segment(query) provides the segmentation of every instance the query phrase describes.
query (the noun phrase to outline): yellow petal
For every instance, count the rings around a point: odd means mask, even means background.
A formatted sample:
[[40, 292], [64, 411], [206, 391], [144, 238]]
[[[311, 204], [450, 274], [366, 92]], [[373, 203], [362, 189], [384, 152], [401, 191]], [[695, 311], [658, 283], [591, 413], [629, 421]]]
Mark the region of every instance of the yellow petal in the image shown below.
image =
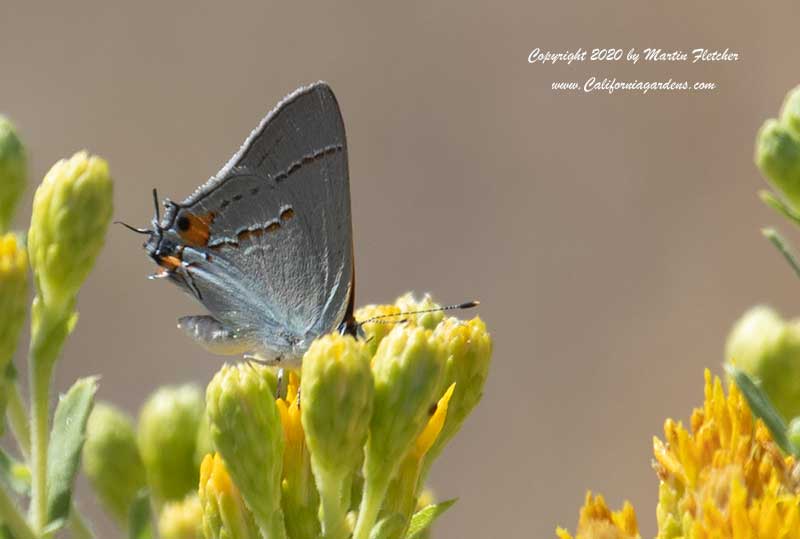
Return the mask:
[[436, 409], [422, 432], [418, 437], [412, 450], [415, 456], [420, 459], [424, 456], [433, 444], [441, 431], [445, 422], [449, 403], [455, 389], [456, 383], [452, 383], [436, 405]]

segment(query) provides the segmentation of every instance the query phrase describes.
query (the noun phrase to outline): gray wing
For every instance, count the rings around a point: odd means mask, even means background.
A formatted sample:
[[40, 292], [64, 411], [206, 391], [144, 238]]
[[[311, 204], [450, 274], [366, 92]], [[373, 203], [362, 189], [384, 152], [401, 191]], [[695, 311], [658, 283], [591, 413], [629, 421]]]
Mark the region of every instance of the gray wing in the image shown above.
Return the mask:
[[297, 90], [287, 97], [266, 117], [219, 173], [182, 203], [175, 206], [164, 219], [187, 245], [184, 258], [194, 292], [214, 317], [239, 334], [257, 337], [279, 349], [312, 339], [335, 328], [345, 317], [353, 279], [351, 222], [347, 152], [344, 127], [338, 104], [330, 88], [323, 82]]

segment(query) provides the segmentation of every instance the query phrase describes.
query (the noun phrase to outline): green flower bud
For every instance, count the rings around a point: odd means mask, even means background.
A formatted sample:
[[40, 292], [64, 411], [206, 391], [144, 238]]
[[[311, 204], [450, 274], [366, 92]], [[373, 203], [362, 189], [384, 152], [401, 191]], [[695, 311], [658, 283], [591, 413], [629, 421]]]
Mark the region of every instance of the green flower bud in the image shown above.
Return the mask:
[[201, 463], [200, 474], [199, 497], [203, 510], [202, 522], [205, 539], [260, 539], [260, 535], [252, 514], [245, 504], [240, 492], [231, 479], [226, 468], [223, 460], [219, 454], [208, 454]]
[[61, 160], [52, 167], [35, 193], [31, 223], [28, 238], [29, 253], [37, 284], [37, 292], [46, 306], [56, 312], [71, 312], [77, 292], [93, 267], [96, 257], [103, 245], [106, 231], [112, 214], [112, 186], [107, 163], [101, 158], [80, 152], [68, 160]]
[[434, 332], [434, 337], [439, 340], [446, 352], [447, 359], [444, 378], [444, 386], [457, 385], [450, 401], [444, 426], [430, 450], [427, 457], [429, 462], [436, 458], [444, 446], [458, 431], [466, 418], [480, 401], [488, 374], [492, 350], [492, 341], [482, 320], [478, 317], [466, 322], [451, 317], [440, 323]]
[[415, 315], [402, 316], [399, 318], [406, 319], [410, 324], [433, 330], [442, 321], [445, 315], [443, 311], [437, 311], [441, 306], [433, 301], [429, 294], [425, 294], [422, 300], [417, 301], [411, 293], [407, 293], [395, 300], [395, 304], [401, 313], [409, 313], [419, 311], [434, 311]]
[[159, 538], [164, 539], [203, 539], [203, 509], [196, 493], [191, 493], [182, 500], [169, 502], [164, 505], [158, 520]]
[[302, 422], [311, 456], [311, 465], [322, 500], [323, 520], [323, 532], [328, 539], [346, 537], [350, 534], [345, 523], [346, 507], [342, 504], [345, 489], [349, 489], [350, 479], [363, 459], [363, 449], [369, 428], [374, 388], [370, 360], [362, 344], [349, 336], [330, 334], [315, 340], [304, 356], [301, 384], [302, 405], [301, 410]]
[[204, 410], [201, 390], [193, 385], [162, 387], [150, 396], [140, 411], [138, 431], [138, 444], [152, 493], [159, 502], [171, 500], [180, 500], [196, 488], [198, 479], [198, 470], [195, 464], [195, 455], [198, 431]]
[[782, 195], [786, 203], [795, 210], [800, 210], [800, 85], [788, 93], [783, 105], [779, 120], [771, 119], [766, 121], [757, 135], [755, 161], [762, 172], [772, 184]]
[[429, 410], [441, 395], [445, 353], [439, 340], [428, 329], [400, 326], [394, 328], [381, 344], [373, 360], [373, 371], [375, 382], [374, 407], [367, 450], [367, 460], [380, 467], [389, 466], [406, 452], [416, 437], [421, 433], [429, 418]]
[[362, 461], [361, 452], [367, 437], [374, 389], [370, 360], [361, 343], [348, 336], [329, 334], [313, 342], [303, 359], [303, 374], [300, 385], [302, 398], [301, 416], [315, 474], [320, 470], [339, 478], [350, 475]]
[[13, 125], [8, 119], [0, 115], [0, 234], [8, 229], [14, 214], [17, 205], [24, 191], [27, 177], [27, 161], [25, 149], [17, 134]]
[[125, 414], [107, 403], [96, 403], [88, 420], [82, 462], [84, 471], [97, 495], [111, 514], [123, 525], [127, 524], [130, 508], [138, 492], [146, 485], [144, 468], [139, 454], [132, 420]]
[[354, 539], [367, 539], [374, 523], [392, 477], [395, 473], [402, 458], [425, 427], [429, 418], [429, 411], [441, 395], [445, 356], [440, 341], [434, 337], [432, 331], [419, 327], [409, 327], [404, 324], [396, 326], [381, 343], [373, 360], [373, 374], [375, 382], [374, 405], [364, 467], [365, 489], [354, 535]]
[[280, 506], [281, 476], [284, 445], [284, 437], [278, 410], [274, 400], [274, 390], [263, 373], [265, 368], [248, 364], [225, 365], [214, 377], [207, 387], [206, 399], [211, 435], [215, 447], [225, 461], [226, 466], [263, 533], [270, 539], [285, 537], [285, 530]]
[[196, 467], [199, 468], [206, 455], [213, 452], [213, 443], [211, 439], [210, 427], [207, 415], [204, 410], [201, 416], [198, 428], [194, 459]]
[[[393, 317], [400, 314], [400, 309], [394, 305], [367, 305], [356, 310], [355, 315], [356, 320], [363, 323], [361, 326], [364, 336], [363, 341], [367, 352], [370, 357], [374, 356], [381, 341], [386, 337], [396, 324], [395, 321], [402, 320], [401, 316]], [[365, 321], [377, 318], [377, 320], [370, 322]]]
[[[359, 308], [355, 314], [355, 319], [363, 323], [362, 328], [365, 337], [364, 341], [369, 355], [374, 356], [380, 343], [389, 333], [397, 323], [402, 322], [411, 326], [419, 326], [433, 330], [445, 315], [441, 311], [425, 313], [417, 315], [408, 315], [402, 314], [418, 311], [435, 309], [441, 306], [433, 302], [430, 296], [426, 294], [421, 301], [417, 301], [411, 293], [407, 293], [397, 299], [393, 305], [369, 305]], [[364, 322], [373, 318], [377, 320], [370, 322]]]
[[800, 86], [797, 86], [788, 93], [784, 101], [781, 112], [780, 122], [788, 128], [795, 136], [800, 137]]
[[757, 165], [768, 180], [778, 191], [789, 205], [796, 209], [800, 208], [800, 140], [787, 127], [776, 120], [771, 119], [766, 121], [757, 136], [756, 152], [755, 159]]
[[787, 419], [800, 415], [800, 321], [786, 322], [774, 311], [768, 307], [758, 306], [747, 311], [735, 325], [728, 338], [726, 348], [726, 361], [747, 373], [757, 382], [779, 412]]

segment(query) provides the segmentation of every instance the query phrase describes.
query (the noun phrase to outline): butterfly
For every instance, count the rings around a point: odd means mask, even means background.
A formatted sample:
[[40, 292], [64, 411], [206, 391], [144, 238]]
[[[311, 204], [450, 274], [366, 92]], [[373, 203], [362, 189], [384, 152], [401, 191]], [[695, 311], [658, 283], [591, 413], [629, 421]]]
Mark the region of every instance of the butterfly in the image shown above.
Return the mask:
[[151, 277], [169, 280], [202, 304], [209, 314], [181, 317], [177, 325], [190, 337], [211, 352], [224, 355], [244, 355], [268, 364], [298, 366], [304, 353], [315, 338], [335, 330], [355, 336], [358, 328], [353, 316], [354, 300], [354, 265], [346, 136], [341, 112], [331, 88], [323, 81], [296, 90], [283, 99], [260, 123], [224, 167], [180, 204], [165, 198], [163, 215], [154, 189], [155, 214], [150, 229], [127, 228], [149, 235], [144, 245], [147, 255], [159, 265], [159, 272]]
[[478, 306], [478, 301], [373, 317], [357, 323], [354, 317], [354, 294], [355, 280], [347, 149], [343, 119], [335, 95], [326, 83], [318, 82], [291, 92], [264, 118], [224, 167], [184, 201], [177, 203], [166, 198], [160, 205], [157, 192], [153, 190], [155, 212], [149, 230], [120, 223], [129, 229], [149, 236], [143, 247], [160, 268], [152, 278], [167, 279], [200, 302], [210, 314], [179, 317], [178, 325], [187, 335], [212, 353], [243, 356], [270, 365], [298, 367], [306, 350], [316, 338], [333, 331], [360, 337], [364, 323], [393, 317], [391, 323], [402, 322], [401, 316]]

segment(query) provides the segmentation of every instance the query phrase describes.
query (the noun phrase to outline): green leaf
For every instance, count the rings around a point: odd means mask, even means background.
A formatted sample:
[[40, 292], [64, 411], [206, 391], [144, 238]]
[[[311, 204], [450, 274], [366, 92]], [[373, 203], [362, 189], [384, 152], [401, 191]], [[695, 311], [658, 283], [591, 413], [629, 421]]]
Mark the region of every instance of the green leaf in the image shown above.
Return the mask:
[[92, 408], [97, 387], [97, 377], [78, 379], [66, 394], [60, 397], [55, 413], [48, 454], [47, 481], [48, 487], [47, 500], [48, 528], [63, 526], [69, 516], [72, 490], [80, 459], [81, 452], [85, 439], [85, 430], [89, 414]]
[[15, 492], [20, 495], [29, 496], [31, 484], [29, 468], [23, 463], [18, 461], [12, 457], [4, 450], [0, 447], [0, 480]]
[[800, 266], [787, 241], [775, 230], [771, 228], [762, 229], [762, 234], [779, 250], [795, 272], [795, 273], [800, 278]]
[[143, 489], [138, 492], [136, 497], [131, 506], [129, 513], [129, 539], [153, 539], [152, 511], [149, 490]]
[[773, 406], [767, 396], [745, 372], [731, 365], [725, 365], [726, 371], [735, 381], [739, 389], [745, 397], [751, 410], [755, 416], [761, 419], [768, 428], [778, 446], [786, 453], [797, 457], [799, 453], [797, 449], [787, 436], [787, 427], [782, 417]]
[[389, 539], [393, 537], [400, 536], [406, 524], [406, 517], [400, 513], [393, 513], [381, 519], [371, 531], [370, 535], [370, 539]]
[[437, 504], [432, 504], [425, 507], [412, 516], [406, 539], [416, 539], [427, 528], [442, 514], [452, 506], [457, 501], [457, 497]]

